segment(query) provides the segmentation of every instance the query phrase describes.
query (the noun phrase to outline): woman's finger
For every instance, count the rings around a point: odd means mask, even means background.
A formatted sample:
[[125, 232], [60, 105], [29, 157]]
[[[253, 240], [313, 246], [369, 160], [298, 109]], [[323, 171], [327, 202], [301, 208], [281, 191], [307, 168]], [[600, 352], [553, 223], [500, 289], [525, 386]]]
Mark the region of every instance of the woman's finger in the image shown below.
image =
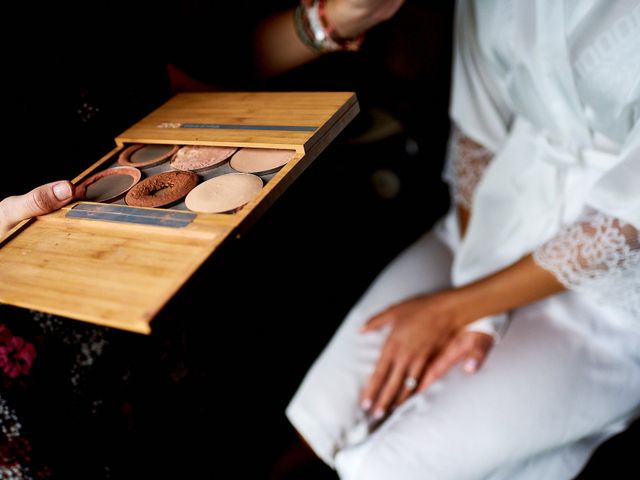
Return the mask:
[[478, 332], [477, 331], [473, 347], [464, 355], [463, 364], [463, 370], [467, 373], [472, 374], [477, 372], [482, 366], [493, 344], [493, 338], [486, 334]]
[[425, 370], [427, 363], [427, 358], [423, 356], [418, 358], [411, 362], [407, 370], [407, 374], [404, 380], [402, 389], [393, 406], [393, 410], [400, 405], [410, 396], [415, 393]]
[[462, 366], [464, 371], [471, 374], [476, 372], [480, 369], [486, 358], [493, 344], [493, 337], [487, 334], [480, 332], [462, 332], [455, 337], [441, 352], [429, 367], [425, 376], [419, 387], [419, 391], [423, 391], [444, 375], [459, 362], [463, 362]]
[[19, 196], [8, 197], [0, 202], [0, 234], [4, 233], [20, 222], [29, 218], [46, 214], [58, 209], [71, 201], [74, 193], [73, 186], [69, 181], [61, 181], [47, 184], [36, 188], [26, 194]]
[[394, 322], [395, 316], [391, 309], [386, 309], [378, 314], [369, 319], [369, 320], [360, 327], [360, 333], [365, 333], [376, 330], [387, 324]]
[[437, 355], [428, 367], [417, 391], [423, 391], [444, 375], [450, 369], [461, 360], [468, 351], [468, 347], [460, 337], [456, 337], [446, 345]]
[[403, 388], [409, 362], [401, 357], [396, 356], [393, 361], [393, 365], [389, 374], [378, 396], [374, 401], [374, 406], [372, 415], [374, 419], [378, 420], [383, 418], [387, 413], [395, 398], [401, 393], [401, 389]]
[[375, 367], [374, 371], [363, 390], [361, 397], [361, 408], [366, 411], [370, 410], [378, 393], [381, 389], [388, 375], [391, 365], [391, 359], [392, 353], [388, 343], [385, 343]]

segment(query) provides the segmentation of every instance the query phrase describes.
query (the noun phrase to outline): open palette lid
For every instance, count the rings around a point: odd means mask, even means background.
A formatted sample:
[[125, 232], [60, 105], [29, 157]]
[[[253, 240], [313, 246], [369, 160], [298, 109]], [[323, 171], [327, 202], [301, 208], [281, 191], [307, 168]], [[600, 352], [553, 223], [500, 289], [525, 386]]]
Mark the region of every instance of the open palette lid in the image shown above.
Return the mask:
[[355, 94], [339, 92], [326, 93], [322, 92], [296, 93], [287, 92], [271, 93], [225, 93], [221, 94], [201, 93], [180, 94], [117, 137], [116, 143], [165, 143], [169, 141], [182, 144], [218, 145], [231, 145], [239, 147], [284, 148], [307, 151], [329, 131], [344, 114], [357, 103]]
[[198, 145], [295, 150], [295, 156], [276, 173], [268, 177], [258, 195], [237, 211], [230, 213], [199, 213], [176, 207], [164, 208], [144, 208], [121, 204], [75, 202], [54, 213], [23, 222], [0, 240], [0, 302], [93, 323], [141, 333], [150, 333], [152, 319], [209, 256], [223, 243], [250, 225], [297, 177], [359, 112], [355, 94], [346, 92], [239, 93], [191, 93], [178, 95], [116, 138], [117, 148], [95, 163], [73, 181], [77, 184], [108, 166], [130, 144]]

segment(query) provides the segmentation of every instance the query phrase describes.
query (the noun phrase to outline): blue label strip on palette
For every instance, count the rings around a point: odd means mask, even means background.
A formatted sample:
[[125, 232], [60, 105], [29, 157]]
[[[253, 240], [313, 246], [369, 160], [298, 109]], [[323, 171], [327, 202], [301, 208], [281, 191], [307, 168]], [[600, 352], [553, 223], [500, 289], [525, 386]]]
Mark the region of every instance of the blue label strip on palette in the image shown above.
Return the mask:
[[195, 213], [178, 211], [160, 210], [152, 210], [136, 208], [125, 205], [89, 204], [78, 204], [67, 213], [66, 217], [93, 220], [97, 220], [146, 225], [160, 226], [174, 228], [183, 228], [190, 224], [196, 217]]
[[295, 131], [312, 132], [316, 131], [317, 127], [309, 126], [298, 126], [276, 125], [252, 125], [230, 124], [219, 124], [197, 123], [184, 123], [178, 128], [205, 129], [223, 129], [246, 130], [261, 130], [284, 131]]

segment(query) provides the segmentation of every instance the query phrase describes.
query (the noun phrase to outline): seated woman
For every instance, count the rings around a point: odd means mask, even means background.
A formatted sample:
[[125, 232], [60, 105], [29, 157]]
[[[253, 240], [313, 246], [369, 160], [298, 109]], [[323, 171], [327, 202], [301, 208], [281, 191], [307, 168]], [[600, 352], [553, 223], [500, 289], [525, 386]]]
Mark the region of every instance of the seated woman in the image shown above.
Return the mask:
[[[567, 479], [576, 475], [599, 443], [625, 428], [640, 410], [640, 4], [636, 1], [600, 1], [591, 3], [539, 0], [532, 2], [461, 0], [458, 5], [451, 118], [454, 124], [446, 173], [453, 190], [454, 209], [386, 268], [351, 311], [329, 345], [315, 363], [287, 409], [288, 418], [314, 451], [344, 479]], [[462, 358], [469, 373], [477, 370], [491, 344], [487, 332], [499, 340], [479, 373], [469, 377], [452, 368]]]

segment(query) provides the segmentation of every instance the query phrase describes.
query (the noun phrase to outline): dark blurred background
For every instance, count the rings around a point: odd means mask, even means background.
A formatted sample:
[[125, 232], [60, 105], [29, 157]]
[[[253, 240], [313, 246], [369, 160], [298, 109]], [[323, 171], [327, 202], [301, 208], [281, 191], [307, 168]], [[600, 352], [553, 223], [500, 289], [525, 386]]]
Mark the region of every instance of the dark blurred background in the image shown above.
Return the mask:
[[[236, 2], [96, 1], [82, 4], [14, 5], [20, 34], [8, 39], [6, 113], [11, 128], [5, 134], [5, 160], [10, 166], [0, 181], [0, 197], [20, 193], [46, 181], [74, 177], [114, 146], [112, 138], [180, 90], [336, 90], [357, 92], [362, 113], [250, 230], [215, 255], [157, 317], [151, 338], [112, 332], [117, 350], [99, 365], [96, 383], [125, 370], [127, 385], [115, 381], [110, 413], [88, 420], [82, 432], [54, 424], [61, 441], [49, 450], [64, 478], [267, 478], [274, 463], [295, 437], [282, 413], [302, 377], [347, 312], [378, 272], [402, 249], [430, 227], [448, 208], [448, 193], [440, 178], [447, 141], [453, 1], [408, 0], [393, 19], [369, 31], [360, 53], [333, 53], [283, 75], [265, 79], [256, 72], [252, 39], [256, 26], [271, 14], [298, 4], [290, 1]], [[327, 468], [306, 472], [302, 478], [333, 478]], [[607, 460], [601, 460], [583, 478], [598, 478]]]

